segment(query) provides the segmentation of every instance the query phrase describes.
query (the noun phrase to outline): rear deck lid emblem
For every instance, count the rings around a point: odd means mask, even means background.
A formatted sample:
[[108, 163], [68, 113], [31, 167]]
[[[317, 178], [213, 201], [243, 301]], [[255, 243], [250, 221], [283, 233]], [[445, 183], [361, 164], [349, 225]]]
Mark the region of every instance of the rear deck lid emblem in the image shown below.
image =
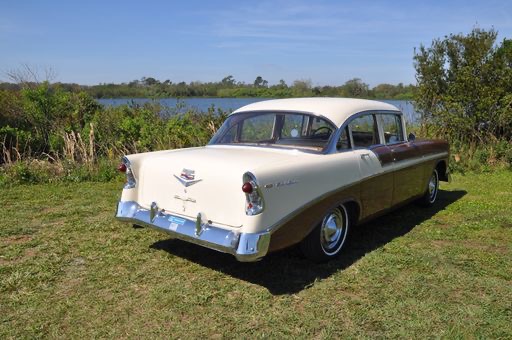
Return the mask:
[[184, 168], [181, 172], [180, 176], [178, 176], [174, 174], [174, 177], [182, 184], [186, 187], [190, 186], [202, 180], [203, 179], [195, 179], [195, 172], [194, 170], [186, 169]]

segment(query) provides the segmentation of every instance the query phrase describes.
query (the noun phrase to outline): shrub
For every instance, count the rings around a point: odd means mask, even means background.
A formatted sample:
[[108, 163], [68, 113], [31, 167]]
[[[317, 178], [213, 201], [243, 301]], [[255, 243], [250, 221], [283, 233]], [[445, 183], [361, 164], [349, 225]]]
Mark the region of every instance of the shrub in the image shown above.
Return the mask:
[[181, 105], [174, 110], [165, 109], [158, 104], [150, 102], [143, 105], [134, 104], [117, 107], [101, 107], [85, 92], [73, 93], [64, 93], [59, 87], [53, 88], [47, 82], [35, 87], [22, 90], [23, 95], [19, 97], [5, 91], [0, 91], [0, 103], [9, 102], [10, 110], [20, 114], [14, 115], [0, 114], [0, 121], [9, 123], [0, 128], [1, 157], [0, 164], [3, 164], [0, 180], [0, 185], [63, 181], [77, 182], [86, 180], [109, 181], [119, 176], [115, 170], [119, 159], [124, 154], [205, 145], [227, 116], [225, 113], [212, 107], [205, 113], [190, 111], [183, 113], [176, 113], [184, 110]]
[[430, 47], [420, 46], [414, 57], [418, 86], [415, 95], [415, 105], [422, 114], [423, 133], [444, 138], [449, 140], [455, 152], [464, 154], [465, 165], [472, 169], [487, 169], [496, 165], [500, 166], [512, 164], [510, 154], [512, 139], [512, 40], [505, 39], [500, 43], [496, 43], [497, 33], [493, 30], [487, 31], [476, 28], [467, 35], [453, 34], [442, 39], [435, 39]]

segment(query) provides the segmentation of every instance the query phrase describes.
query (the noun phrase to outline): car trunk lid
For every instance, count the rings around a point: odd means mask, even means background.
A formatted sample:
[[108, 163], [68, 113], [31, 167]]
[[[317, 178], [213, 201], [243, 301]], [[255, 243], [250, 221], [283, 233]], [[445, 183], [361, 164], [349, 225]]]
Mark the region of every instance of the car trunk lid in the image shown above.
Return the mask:
[[148, 208], [155, 201], [159, 208], [171, 213], [195, 220], [200, 213], [203, 222], [210, 221], [214, 224], [219, 224], [235, 228], [240, 227], [245, 215], [245, 195], [241, 190], [243, 174], [271, 163], [280, 162], [294, 157], [298, 152], [286, 150], [236, 146], [209, 146], [205, 147], [185, 149], [156, 154], [146, 157], [142, 163], [139, 199], [139, 204]]

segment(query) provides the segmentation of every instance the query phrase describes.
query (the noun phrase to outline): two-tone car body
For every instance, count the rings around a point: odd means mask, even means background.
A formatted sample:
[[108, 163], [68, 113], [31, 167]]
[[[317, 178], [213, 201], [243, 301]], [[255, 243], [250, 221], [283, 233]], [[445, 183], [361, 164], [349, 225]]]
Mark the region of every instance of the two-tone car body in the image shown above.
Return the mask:
[[116, 217], [120, 220], [151, 227], [164, 231], [174, 237], [220, 251], [233, 254], [239, 261], [254, 261], [273, 251], [300, 243], [305, 255], [316, 261], [324, 261], [338, 255], [346, 241], [350, 228], [402, 204], [416, 200], [428, 205], [436, 200], [439, 181], [448, 181], [448, 165], [449, 147], [445, 141], [416, 140], [412, 134], [407, 138], [404, 116], [396, 107], [383, 102], [355, 99], [331, 98], [301, 98], [263, 101], [244, 106], [232, 113], [217, 132], [208, 145], [202, 147], [135, 154], [124, 157], [120, 169], [126, 173], [127, 180], [118, 205]]

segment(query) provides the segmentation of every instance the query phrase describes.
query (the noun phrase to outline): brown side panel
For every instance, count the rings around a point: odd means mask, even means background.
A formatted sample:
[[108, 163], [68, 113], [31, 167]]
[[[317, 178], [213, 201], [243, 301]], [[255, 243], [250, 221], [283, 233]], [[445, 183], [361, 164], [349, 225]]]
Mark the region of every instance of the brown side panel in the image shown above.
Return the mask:
[[422, 155], [418, 147], [414, 143], [404, 142], [399, 144], [390, 145], [395, 165], [399, 170], [396, 170], [394, 174], [394, 184], [395, 182], [392, 205], [395, 205], [409, 199], [413, 196], [418, 195], [421, 190], [423, 170], [421, 165], [412, 165], [402, 169], [402, 165], [410, 160], [416, 159], [420, 160]]
[[393, 161], [392, 153], [389, 147], [384, 145], [380, 145], [370, 148], [371, 152], [372, 151], [376, 154], [382, 166], [384, 166], [392, 163]]
[[359, 201], [360, 189], [359, 183], [358, 184], [342, 189], [325, 198], [302, 211], [287, 222], [272, 234], [269, 249], [269, 251], [274, 251], [282, 249], [298, 243], [304, 239], [318, 223], [320, 223], [323, 217], [327, 212], [345, 201], [350, 200]]
[[[420, 140], [415, 142], [415, 144], [422, 155], [425, 156], [445, 152], [449, 152], [449, 145], [447, 141], [441, 140]], [[444, 160], [446, 164], [446, 172], [443, 174], [439, 174], [441, 180], [448, 180], [448, 173], [447, 175], [448, 163], [449, 157], [440, 157], [440, 158], [431, 162], [427, 162], [424, 167], [424, 183], [427, 183], [431, 175], [434, 168], [440, 160]]]
[[[371, 177], [361, 183], [361, 205], [362, 203], [361, 212], [362, 218], [372, 215], [381, 210], [389, 208], [392, 203], [394, 180], [392, 173], [390, 172], [385, 174]], [[376, 154], [383, 168], [393, 165], [393, 155], [391, 150], [388, 146], [381, 145], [370, 148], [370, 150]]]
[[393, 206], [407, 200], [414, 196], [416, 196], [423, 192], [424, 172], [424, 163], [421, 163], [413, 165], [395, 171], [394, 174], [395, 185], [393, 197]]
[[361, 184], [361, 190], [360, 199], [362, 206], [361, 217], [364, 218], [380, 211], [391, 207], [392, 203], [394, 188], [394, 175], [392, 171], [390, 171], [380, 175], [371, 177], [365, 180]]
[[396, 144], [389, 146], [391, 150], [394, 162], [401, 162], [399, 161], [420, 157], [422, 156], [421, 152], [418, 147], [413, 143], [406, 142], [402, 143]]
[[428, 155], [432, 154], [445, 152], [449, 152], [449, 143], [443, 140], [418, 140], [413, 143], [418, 149], [420, 152], [420, 154], [425, 156]]

